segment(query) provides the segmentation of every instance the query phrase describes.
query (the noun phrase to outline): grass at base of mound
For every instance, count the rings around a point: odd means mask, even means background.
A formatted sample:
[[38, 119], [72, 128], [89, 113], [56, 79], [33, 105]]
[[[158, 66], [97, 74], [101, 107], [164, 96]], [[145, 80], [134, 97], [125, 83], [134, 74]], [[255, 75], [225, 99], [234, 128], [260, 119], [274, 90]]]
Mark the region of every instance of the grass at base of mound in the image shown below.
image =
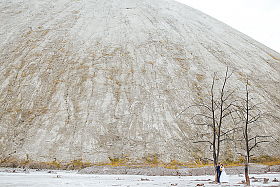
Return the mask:
[[[74, 160], [69, 163], [63, 162], [56, 159], [50, 162], [37, 162], [30, 159], [20, 160], [14, 159], [4, 160], [0, 160], [0, 166], [3, 167], [21, 168], [38, 169], [48, 169], [75, 170], [93, 166], [110, 166], [117, 167], [115, 166], [136, 167], [163, 167], [169, 169], [178, 169], [186, 167], [191, 168], [209, 167], [213, 166], [213, 162], [209, 161], [210, 162], [194, 162], [196, 161], [185, 163], [174, 160], [172, 160], [168, 163], [163, 162], [159, 161], [156, 157], [153, 159], [146, 158], [144, 162], [140, 163], [133, 162], [127, 157], [124, 158], [110, 158], [110, 162], [106, 163], [92, 163], [88, 161], [83, 161], [82, 159], [78, 159]], [[280, 157], [261, 156], [259, 157], [251, 157], [250, 163], [259, 164], [270, 166], [276, 165], [280, 165]], [[225, 167], [229, 167], [244, 166], [245, 160], [241, 158], [239, 160], [235, 161], [224, 160], [218, 161], [223, 163]]]

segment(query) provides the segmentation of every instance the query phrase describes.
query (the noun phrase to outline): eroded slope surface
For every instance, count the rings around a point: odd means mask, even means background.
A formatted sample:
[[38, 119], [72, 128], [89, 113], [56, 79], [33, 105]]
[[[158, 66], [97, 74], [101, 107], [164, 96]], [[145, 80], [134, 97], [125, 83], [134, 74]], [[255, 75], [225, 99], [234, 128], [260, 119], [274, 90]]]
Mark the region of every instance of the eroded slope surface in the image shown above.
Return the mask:
[[[171, 0], [124, 0], [59, 0], [55, 1], [47, 0], [12, 0], [0, 2], [0, 46], [1, 50], [0, 61], [0, 141], [1, 159], [26, 159], [26, 155], [34, 161], [50, 161], [54, 159], [67, 162], [80, 158], [93, 162], [108, 162], [110, 157], [120, 157], [125, 154], [131, 159], [141, 161], [154, 156], [166, 162], [172, 160], [189, 161], [198, 155], [196, 147], [200, 145], [192, 144], [204, 129], [192, 124], [191, 117], [195, 110], [177, 117], [179, 113], [189, 105], [200, 102], [208, 97], [214, 72], [218, 72], [218, 80], [223, 78], [227, 66], [234, 72], [228, 87], [229, 91], [238, 88], [244, 90], [247, 76], [250, 81], [250, 88], [257, 102], [263, 102], [263, 111], [273, 111], [274, 116], [279, 117], [280, 91], [280, 54], [268, 48], [222, 23], [196, 10]], [[274, 147], [279, 145], [279, 122], [275, 118], [266, 120], [254, 130], [254, 134], [270, 134], [275, 138], [270, 144], [266, 144], [259, 149], [275, 156], [280, 152]], [[208, 147], [199, 152], [200, 157], [212, 156]], [[234, 151], [224, 145], [224, 150]], [[217, 85], [222, 83], [217, 80]]]

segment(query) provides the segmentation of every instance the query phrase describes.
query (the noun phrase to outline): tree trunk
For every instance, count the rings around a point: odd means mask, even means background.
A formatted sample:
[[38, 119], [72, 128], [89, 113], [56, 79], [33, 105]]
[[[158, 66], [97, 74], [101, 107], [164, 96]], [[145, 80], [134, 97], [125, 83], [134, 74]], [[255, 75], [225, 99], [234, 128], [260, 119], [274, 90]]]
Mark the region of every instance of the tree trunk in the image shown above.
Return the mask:
[[215, 182], [218, 182], [218, 177], [217, 168], [217, 164], [216, 160], [214, 160], [214, 164], [215, 174]]
[[218, 174], [216, 168], [215, 169], [215, 182], [218, 182]]
[[215, 176], [215, 181], [218, 182], [217, 163], [218, 164], [217, 156], [216, 151], [216, 134], [217, 136], [216, 127], [215, 117], [214, 100], [214, 94], [213, 90], [216, 76], [216, 74], [214, 73], [212, 85], [211, 90], [211, 105], [212, 103], [211, 108], [212, 112], [213, 128], [213, 157], [214, 162]]
[[246, 90], [246, 117], [245, 128], [245, 132], [244, 136], [245, 135], [246, 151], [246, 155], [245, 172], [245, 176], [246, 184], [249, 185], [250, 185], [249, 171], [248, 171], [250, 156], [249, 142], [248, 137], [248, 132], [249, 110], [249, 98], [248, 85], [248, 81], [247, 79]]
[[248, 172], [249, 169], [248, 164], [246, 161], [245, 168], [245, 173], [246, 185], [250, 185], [249, 170]]
[[[219, 157], [220, 145], [221, 139], [220, 141], [221, 135], [221, 129], [223, 117], [224, 108], [223, 110], [224, 103], [225, 99], [224, 101], [224, 92], [226, 84], [228, 77], [228, 66], [227, 69], [223, 85], [221, 92], [220, 101], [220, 112], [219, 121], [217, 125], [218, 129], [216, 133], [215, 138], [217, 138], [217, 142], [216, 153], [215, 151], [216, 155], [215, 154], [216, 158], [216, 162], [218, 163]], [[218, 177], [217, 168], [217, 164], [215, 168], [216, 172], [214, 173], [216, 173], [216, 177], [215, 178], [216, 182], [218, 182]], [[213, 105], [213, 100], [212, 103]], [[217, 181], [216, 179], [217, 177]]]

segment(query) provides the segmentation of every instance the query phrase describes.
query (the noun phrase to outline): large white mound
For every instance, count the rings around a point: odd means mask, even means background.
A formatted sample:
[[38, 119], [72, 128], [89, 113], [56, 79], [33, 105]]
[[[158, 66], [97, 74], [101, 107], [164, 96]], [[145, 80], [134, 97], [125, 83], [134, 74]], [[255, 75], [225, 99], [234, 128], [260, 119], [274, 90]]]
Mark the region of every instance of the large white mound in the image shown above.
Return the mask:
[[[199, 11], [172, 0], [46, 0], [42, 1], [32, 0], [12, 0], [0, 2], [0, 63], [0, 148], [2, 161], [8, 161], [24, 159], [42, 162], [56, 160], [67, 162], [79, 159], [92, 162], [108, 162], [110, 158], [128, 158], [132, 161], [142, 162], [156, 158], [168, 162], [172, 159], [183, 161], [191, 161], [195, 158], [211, 157], [210, 146], [193, 144], [201, 134], [211, 132], [211, 129], [193, 125], [191, 118], [198, 110], [188, 111], [177, 117], [180, 112], [192, 104], [208, 100], [214, 72], [218, 72], [217, 89], [218, 90], [227, 67], [234, 73], [227, 85], [228, 91], [239, 88], [240, 93], [244, 93], [246, 78], [250, 81], [250, 91], [257, 102], [262, 102], [262, 112], [272, 112], [276, 117], [280, 118], [280, 59], [280, 54], [268, 48], [260, 43]], [[278, 118], [266, 118], [258, 127], [253, 128], [252, 135], [270, 135], [274, 137], [270, 144], [262, 144], [256, 151], [256, 156], [264, 155], [279, 156], [279, 141], [280, 131]], [[236, 148], [224, 143], [223, 150], [235, 156]], [[225, 125], [230, 126], [230, 122], [226, 120]]]

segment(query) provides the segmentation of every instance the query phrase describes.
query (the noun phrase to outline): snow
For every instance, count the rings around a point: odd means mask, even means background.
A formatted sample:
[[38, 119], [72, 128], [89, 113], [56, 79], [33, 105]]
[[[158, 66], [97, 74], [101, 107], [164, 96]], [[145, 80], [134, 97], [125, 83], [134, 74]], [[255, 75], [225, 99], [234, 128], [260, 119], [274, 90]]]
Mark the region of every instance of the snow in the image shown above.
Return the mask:
[[[17, 186], [42, 186], [40, 187], [49, 186], [47, 187], [65, 186], [69, 187], [76, 186], [128, 186], [132, 187], [133, 186], [189, 186], [195, 186], [198, 184], [204, 184], [204, 186], [245, 186], [242, 184], [237, 184], [244, 180], [244, 176], [238, 175], [229, 175], [229, 183], [219, 184], [212, 184], [214, 176], [210, 175], [200, 176], [152, 176], [130, 175], [107, 175], [85, 174], [78, 174], [77, 171], [42, 171], [30, 170], [25, 173], [21, 172], [17, 172], [15, 169], [15, 172], [10, 172], [4, 171], [0, 172], [0, 186], [3, 187], [10, 186], [8, 187]], [[268, 173], [266, 174], [251, 174], [250, 177], [253, 177], [259, 180], [259, 182], [251, 182], [251, 186], [279, 186], [280, 184], [279, 182], [271, 182], [275, 178], [280, 180], [280, 173]], [[263, 178], [269, 178], [268, 184], [263, 184]]]

